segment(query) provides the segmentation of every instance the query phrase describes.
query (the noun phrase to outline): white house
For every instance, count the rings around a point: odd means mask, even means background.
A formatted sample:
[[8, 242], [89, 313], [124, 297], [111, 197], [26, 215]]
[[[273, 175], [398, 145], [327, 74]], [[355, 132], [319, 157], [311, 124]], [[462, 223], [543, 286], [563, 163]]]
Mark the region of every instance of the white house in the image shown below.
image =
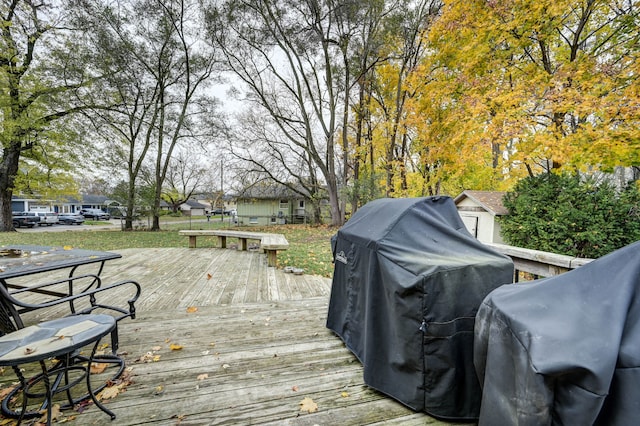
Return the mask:
[[454, 199], [458, 211], [469, 232], [482, 242], [495, 243], [504, 243], [501, 234], [500, 222], [496, 219], [500, 216], [508, 214], [508, 210], [502, 205], [502, 199], [505, 193], [496, 191], [479, 191], [465, 190]]
[[184, 203], [180, 205], [180, 209], [184, 215], [189, 216], [201, 216], [205, 215], [206, 206], [197, 201], [193, 199], [189, 199]]

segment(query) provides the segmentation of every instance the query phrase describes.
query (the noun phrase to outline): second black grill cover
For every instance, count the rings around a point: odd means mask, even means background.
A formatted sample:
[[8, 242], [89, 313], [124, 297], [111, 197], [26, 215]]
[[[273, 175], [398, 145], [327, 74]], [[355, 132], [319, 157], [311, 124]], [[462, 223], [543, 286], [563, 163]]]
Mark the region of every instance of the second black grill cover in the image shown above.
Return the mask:
[[640, 241], [610, 254], [572, 271], [553, 277], [500, 288], [491, 293], [482, 304], [477, 315], [475, 364], [483, 386], [483, 397], [480, 425], [626, 425], [638, 424], [640, 417]]
[[480, 407], [480, 388], [473, 365], [473, 328], [477, 309], [488, 292], [503, 284], [512, 283], [513, 265], [510, 259], [489, 249], [468, 233], [450, 197], [428, 197], [409, 199], [381, 199], [366, 204], [340, 229], [332, 241], [335, 265], [327, 324], [344, 342], [363, 364], [365, 383], [418, 411], [423, 411], [440, 418], [460, 420], [477, 418]]

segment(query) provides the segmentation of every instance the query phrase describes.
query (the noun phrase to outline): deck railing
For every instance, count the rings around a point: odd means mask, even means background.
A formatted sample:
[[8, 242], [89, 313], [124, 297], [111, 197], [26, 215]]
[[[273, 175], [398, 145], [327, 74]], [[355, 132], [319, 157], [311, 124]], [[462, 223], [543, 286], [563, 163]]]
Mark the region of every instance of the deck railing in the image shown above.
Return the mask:
[[533, 278], [554, 276], [576, 268], [592, 261], [594, 259], [581, 258], [541, 251], [494, 243], [484, 243], [488, 246], [499, 252], [512, 258], [515, 268], [514, 282], [518, 282], [522, 277], [522, 272], [532, 274]]

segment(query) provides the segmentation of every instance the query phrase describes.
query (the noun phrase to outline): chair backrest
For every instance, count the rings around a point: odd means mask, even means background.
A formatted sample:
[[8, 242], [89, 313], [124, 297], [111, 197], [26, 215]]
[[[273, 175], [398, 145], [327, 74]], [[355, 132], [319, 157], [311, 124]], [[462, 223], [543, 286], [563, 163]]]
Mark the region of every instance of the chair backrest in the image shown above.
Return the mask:
[[3, 286], [0, 286], [0, 335], [8, 334], [20, 328], [22, 323], [19, 316], [12, 303], [7, 300], [5, 296], [6, 290]]

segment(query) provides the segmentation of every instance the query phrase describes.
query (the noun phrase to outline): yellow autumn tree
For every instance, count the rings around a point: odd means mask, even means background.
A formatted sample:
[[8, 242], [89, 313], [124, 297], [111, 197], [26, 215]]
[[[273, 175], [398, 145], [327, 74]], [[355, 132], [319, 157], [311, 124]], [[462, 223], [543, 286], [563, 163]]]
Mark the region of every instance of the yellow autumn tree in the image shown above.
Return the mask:
[[474, 0], [463, 2], [446, 0], [441, 15], [429, 33], [430, 54], [409, 80], [417, 92], [410, 109], [414, 128], [422, 145], [421, 151], [431, 153], [424, 161], [441, 165], [437, 177], [451, 188], [498, 188], [526, 172], [532, 175], [537, 170], [564, 167], [573, 169], [600, 168], [639, 164], [640, 104], [638, 94], [639, 2], [582, 1]]
[[375, 188], [369, 193], [386, 196], [400, 197], [424, 195], [424, 189], [420, 184], [419, 171], [415, 166], [413, 148], [415, 134], [407, 124], [407, 113], [406, 106], [413, 95], [406, 81], [425, 54], [426, 31], [439, 11], [439, 2], [434, 0], [402, 1], [390, 4], [388, 13], [384, 14], [383, 23], [377, 36], [377, 46], [375, 53], [378, 59], [366, 77], [366, 97], [361, 97], [356, 112], [367, 118], [367, 127], [352, 126], [361, 130], [363, 143], [359, 151], [353, 155], [359, 162], [358, 169], [364, 178], [374, 183]]

